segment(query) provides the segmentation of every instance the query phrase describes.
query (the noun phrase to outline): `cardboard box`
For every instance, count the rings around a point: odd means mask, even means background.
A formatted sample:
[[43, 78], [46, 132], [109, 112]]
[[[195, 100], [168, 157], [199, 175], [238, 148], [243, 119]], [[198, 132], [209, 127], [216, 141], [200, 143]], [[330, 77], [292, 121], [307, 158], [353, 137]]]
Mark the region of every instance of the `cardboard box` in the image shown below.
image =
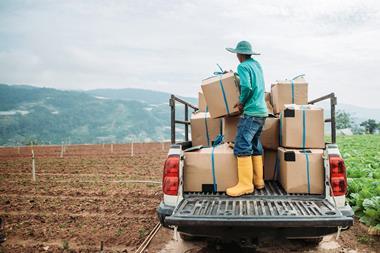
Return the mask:
[[224, 141], [227, 142], [235, 142], [235, 138], [237, 133], [237, 128], [240, 118], [240, 116], [236, 116], [232, 117], [227, 117], [223, 118], [223, 129]]
[[212, 118], [217, 118], [225, 116], [230, 115], [230, 116], [239, 114], [239, 111], [237, 107], [235, 109], [234, 107], [239, 101], [239, 94], [240, 96], [239, 88], [239, 84], [238, 80], [233, 73], [229, 72], [220, 76], [216, 76], [203, 80], [201, 86], [206, 102], [208, 106], [208, 110]]
[[324, 135], [324, 120], [323, 109], [312, 105], [303, 106], [295, 105], [286, 105], [285, 110], [281, 114], [281, 132], [280, 145], [284, 147], [291, 148], [325, 148]]
[[293, 80], [289, 80], [279, 81], [271, 85], [271, 96], [273, 108], [274, 113], [277, 114], [281, 112], [284, 108], [284, 104], [289, 104], [306, 105], [308, 102], [308, 84], [302, 76]]
[[206, 112], [207, 105], [203, 94], [202, 92], [198, 92], [198, 108], [200, 112]]
[[191, 130], [192, 144], [194, 146], [202, 145], [207, 147], [212, 145], [212, 141], [220, 134], [222, 133], [222, 123], [223, 125], [222, 119], [212, 119], [208, 113], [204, 112], [197, 112], [192, 115], [190, 121], [191, 126]]
[[[197, 151], [185, 152], [184, 169], [184, 192], [213, 192], [212, 156], [212, 148], [204, 148]], [[215, 181], [218, 192], [224, 192], [228, 188], [236, 185], [238, 181], [237, 168], [237, 161], [232, 149], [226, 144], [215, 146], [214, 153], [214, 161]]]
[[[276, 150], [279, 146], [279, 118], [273, 117], [267, 117], [260, 138], [260, 140], [264, 148], [269, 149]], [[225, 142], [234, 142], [237, 132], [237, 127], [239, 122], [240, 116], [233, 117], [225, 117], [223, 120], [223, 133]]]
[[267, 180], [278, 180], [279, 178], [279, 166], [280, 166], [277, 153], [277, 150], [264, 150], [264, 179]]
[[279, 118], [273, 117], [267, 117], [260, 137], [260, 140], [262, 144], [265, 149], [277, 150], [279, 146]]
[[268, 115], [274, 115], [272, 102], [271, 101], [271, 93], [269, 92], [265, 92], [265, 100], [267, 108]]
[[278, 150], [278, 154], [280, 162], [280, 181], [282, 186], [286, 192], [291, 193], [323, 194], [324, 190], [324, 177], [323, 150], [321, 149], [308, 149], [304, 150], [296, 149], [288, 149], [280, 147]]

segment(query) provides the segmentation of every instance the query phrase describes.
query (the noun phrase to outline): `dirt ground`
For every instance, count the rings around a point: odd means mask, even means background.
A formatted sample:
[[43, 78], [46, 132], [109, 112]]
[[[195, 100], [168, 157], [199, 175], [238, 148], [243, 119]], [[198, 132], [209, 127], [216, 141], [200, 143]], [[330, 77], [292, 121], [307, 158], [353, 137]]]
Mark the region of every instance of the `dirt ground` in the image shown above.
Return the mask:
[[[138, 144], [134, 145], [134, 155], [131, 157], [131, 145], [106, 145], [77, 145], [67, 146], [62, 158], [60, 157], [61, 151], [61, 146], [34, 146], [36, 173], [36, 182], [32, 181], [32, 170], [31, 147], [13, 148], [0, 148], [0, 216], [5, 219], [5, 230], [8, 240], [0, 246], [0, 252], [62, 252], [62, 248], [67, 252], [99, 252], [102, 240], [105, 252], [132, 252], [144, 239], [157, 222], [155, 210], [161, 198], [161, 176], [163, 164], [166, 157], [168, 143], [165, 148], [161, 143], [151, 144]], [[131, 180], [150, 180], [155, 182], [149, 183], [131, 183]]]
[[[61, 158], [61, 146], [34, 146], [37, 182], [32, 181], [32, 169], [31, 147], [11, 148], [0, 148], [0, 217], [4, 218], [7, 241], [0, 246], [0, 252], [99, 252], [103, 241], [103, 252], [134, 252], [157, 223], [155, 210], [162, 197], [160, 182], [163, 164], [169, 144], [134, 144], [134, 155], [131, 156], [131, 144], [97, 145], [68, 145]], [[368, 236], [364, 226], [357, 222], [350, 230], [343, 232], [338, 241], [334, 236], [325, 237], [319, 247], [310, 247], [299, 242], [278, 241], [274, 242], [265, 242], [257, 248], [259, 252], [380, 252], [379, 237]], [[185, 242], [180, 239], [174, 240], [172, 230], [161, 228], [146, 252], [240, 252], [236, 245], [224, 244], [212, 244], [204, 241], [192, 242]], [[145, 180], [150, 182], [137, 183], [133, 180]]]

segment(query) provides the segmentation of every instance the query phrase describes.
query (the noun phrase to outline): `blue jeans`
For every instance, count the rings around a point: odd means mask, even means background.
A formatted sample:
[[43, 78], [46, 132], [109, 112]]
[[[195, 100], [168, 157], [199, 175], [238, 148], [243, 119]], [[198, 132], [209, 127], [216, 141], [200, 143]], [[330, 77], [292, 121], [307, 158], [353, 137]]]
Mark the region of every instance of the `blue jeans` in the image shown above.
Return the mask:
[[264, 123], [266, 118], [264, 117], [258, 117], [252, 116], [242, 115], [239, 121], [238, 125], [237, 134], [235, 138], [234, 153], [237, 156], [241, 156], [262, 155], [263, 153], [263, 149], [260, 141], [260, 137]]

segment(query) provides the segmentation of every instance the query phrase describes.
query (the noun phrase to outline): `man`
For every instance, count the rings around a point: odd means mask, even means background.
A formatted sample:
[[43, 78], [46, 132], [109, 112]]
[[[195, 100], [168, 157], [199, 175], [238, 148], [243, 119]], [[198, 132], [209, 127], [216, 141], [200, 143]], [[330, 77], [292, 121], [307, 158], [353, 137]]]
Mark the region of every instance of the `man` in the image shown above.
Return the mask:
[[267, 110], [264, 93], [265, 89], [263, 74], [260, 64], [250, 56], [259, 54], [253, 51], [250, 43], [246, 41], [242, 41], [237, 44], [236, 48], [226, 48], [229, 52], [236, 53], [238, 59], [240, 63], [236, 69], [240, 78], [241, 93], [239, 100], [240, 102], [236, 105], [242, 113], [238, 126], [236, 138], [235, 137], [234, 153], [237, 157], [238, 165], [238, 185], [227, 189], [226, 193], [230, 196], [239, 196], [253, 192], [255, 187], [258, 189], [264, 188], [263, 171], [263, 158], [262, 160], [263, 149], [259, 139], [267, 115]]

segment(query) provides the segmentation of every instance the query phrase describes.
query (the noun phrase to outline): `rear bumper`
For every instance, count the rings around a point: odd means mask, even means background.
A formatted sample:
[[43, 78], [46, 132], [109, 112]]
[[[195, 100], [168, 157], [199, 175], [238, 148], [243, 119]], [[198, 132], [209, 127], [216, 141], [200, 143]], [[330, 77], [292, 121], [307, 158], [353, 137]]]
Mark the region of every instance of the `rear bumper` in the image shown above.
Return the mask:
[[354, 213], [353, 210], [349, 204], [348, 204], [343, 207], [338, 208], [339, 210], [344, 216], [353, 218], [354, 217]]
[[178, 227], [178, 231], [184, 233], [195, 236], [212, 238], [235, 241], [239, 243], [242, 239], [253, 238], [311, 238], [322, 237], [327, 235], [336, 233], [339, 227], [347, 228], [353, 225], [353, 217], [336, 217], [332, 219], [326, 218], [303, 218], [297, 217], [282, 219], [278, 217], [274, 218], [261, 218], [255, 219], [243, 218], [209, 219], [203, 218], [189, 219], [177, 218], [169, 215], [165, 220], [166, 226], [172, 225]]
[[248, 236], [253, 236], [262, 237], [269, 236], [293, 238], [304, 237], [318, 237], [323, 236], [337, 232], [338, 227], [348, 228], [353, 225], [353, 212], [349, 205], [339, 209], [342, 215], [330, 217], [294, 217], [290, 216], [282, 217], [272, 217], [268, 216], [264, 217], [196, 217], [179, 217], [174, 215], [174, 207], [168, 206], [161, 202], [157, 209], [157, 213], [161, 224], [166, 227], [173, 226], [178, 226], [178, 231], [197, 236], [201, 236], [219, 238], [242, 238]]
[[348, 227], [353, 225], [353, 217], [347, 217], [323, 218], [302, 218], [298, 217], [280, 218], [279, 217], [273, 218], [259, 218], [257, 219], [249, 218], [187, 218], [168, 216], [170, 217], [166, 217], [165, 221], [168, 225], [181, 226], [191, 226], [195, 227], [210, 226], [242, 227], [260, 227], [283, 228], [288, 227], [286, 228], [294, 227], [292, 228], [301, 227]]
[[167, 227], [169, 226], [165, 223], [165, 218], [172, 215], [173, 211], [174, 211], [174, 207], [172, 206], [165, 205], [162, 201], [156, 209], [157, 215], [162, 226]]

